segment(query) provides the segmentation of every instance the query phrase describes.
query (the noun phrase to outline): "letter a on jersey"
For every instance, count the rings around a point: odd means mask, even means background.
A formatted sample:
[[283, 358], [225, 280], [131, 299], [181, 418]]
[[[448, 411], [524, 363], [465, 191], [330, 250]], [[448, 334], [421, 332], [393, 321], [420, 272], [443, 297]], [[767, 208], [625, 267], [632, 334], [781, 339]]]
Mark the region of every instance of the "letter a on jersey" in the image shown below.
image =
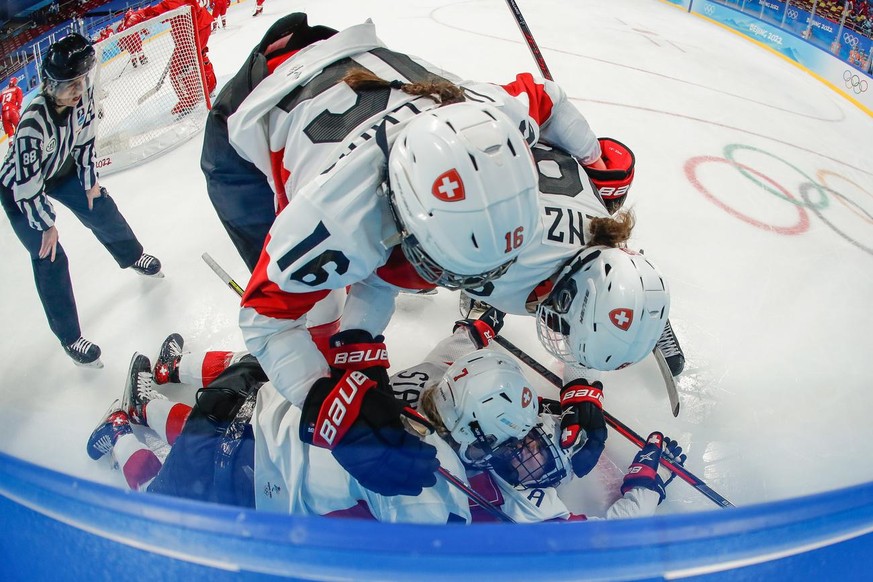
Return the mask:
[[617, 327], [623, 331], [627, 331], [633, 322], [633, 310], [625, 308], [617, 308], [609, 312], [610, 321]]
[[453, 202], [465, 200], [465, 194], [464, 185], [456, 169], [453, 168], [442, 174], [434, 181], [432, 188], [432, 194], [438, 199], [445, 202]]

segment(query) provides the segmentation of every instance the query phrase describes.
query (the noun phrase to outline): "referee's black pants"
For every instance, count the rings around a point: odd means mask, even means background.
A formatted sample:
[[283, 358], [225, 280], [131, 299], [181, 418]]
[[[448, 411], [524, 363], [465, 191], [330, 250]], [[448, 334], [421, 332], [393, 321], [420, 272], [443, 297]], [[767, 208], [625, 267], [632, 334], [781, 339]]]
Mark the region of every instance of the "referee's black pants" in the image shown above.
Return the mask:
[[[49, 258], [39, 259], [39, 251], [42, 241], [42, 232], [31, 228], [26, 217], [15, 203], [12, 191], [0, 186], [0, 197], [4, 209], [18, 238], [30, 254], [36, 287], [51, 329], [63, 345], [69, 345], [82, 335], [70, 278], [68, 257], [59, 241], [54, 263]], [[44, 185], [46, 194], [70, 209], [83, 225], [90, 229], [109, 252], [121, 268], [130, 267], [142, 254], [143, 248], [110, 196], [105, 195], [93, 200], [93, 210], [89, 210], [86, 193], [74, 170], [60, 177], [54, 177]]]

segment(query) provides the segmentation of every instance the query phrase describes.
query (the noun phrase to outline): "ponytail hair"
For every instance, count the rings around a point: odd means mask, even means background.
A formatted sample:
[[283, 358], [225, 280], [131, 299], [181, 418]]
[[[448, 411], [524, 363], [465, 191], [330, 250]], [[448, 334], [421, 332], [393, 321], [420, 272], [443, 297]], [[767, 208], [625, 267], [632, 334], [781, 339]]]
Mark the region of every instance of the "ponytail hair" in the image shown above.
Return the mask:
[[591, 219], [589, 226], [589, 237], [588, 246], [597, 246], [601, 245], [613, 248], [625, 246], [630, 237], [635, 224], [635, 216], [631, 210], [621, 210], [614, 215], [608, 218], [602, 217], [596, 217]]
[[433, 80], [415, 83], [407, 83], [396, 80], [391, 82], [381, 78], [369, 71], [362, 69], [353, 69], [346, 74], [342, 80], [354, 90], [374, 90], [387, 87], [397, 89], [414, 96], [429, 96], [441, 105], [446, 105], [465, 101], [465, 97], [461, 88], [453, 83], [445, 80]]

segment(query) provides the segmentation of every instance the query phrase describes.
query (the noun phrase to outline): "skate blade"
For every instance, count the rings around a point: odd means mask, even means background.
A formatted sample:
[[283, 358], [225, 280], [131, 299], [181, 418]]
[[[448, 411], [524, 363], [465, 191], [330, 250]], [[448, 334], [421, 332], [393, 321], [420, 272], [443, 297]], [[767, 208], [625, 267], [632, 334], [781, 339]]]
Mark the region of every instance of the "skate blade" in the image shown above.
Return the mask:
[[99, 357], [98, 359], [93, 362], [89, 363], [83, 363], [73, 360], [73, 362], [76, 366], [85, 368], [89, 368], [102, 369], [104, 366]]
[[159, 271], [159, 272], [152, 275], [141, 273], [137, 271], [135, 271], [138, 275], [145, 278], [154, 279], [160, 279], [165, 278], [163, 271]]

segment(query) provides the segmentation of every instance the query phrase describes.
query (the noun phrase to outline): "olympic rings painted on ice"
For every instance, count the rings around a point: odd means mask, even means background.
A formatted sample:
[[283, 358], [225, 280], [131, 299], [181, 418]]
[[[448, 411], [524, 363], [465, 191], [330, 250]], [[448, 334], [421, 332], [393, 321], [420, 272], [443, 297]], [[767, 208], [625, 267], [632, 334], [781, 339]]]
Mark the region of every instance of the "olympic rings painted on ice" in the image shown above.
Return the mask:
[[859, 94], [865, 92], [868, 88], [868, 82], [850, 70], [845, 70], [843, 76], [847, 88], [852, 89], [855, 94]]
[[836, 193], [834, 189], [828, 186], [825, 176], [832, 176], [842, 180], [854, 186], [869, 196], [873, 197], [873, 195], [858, 184], [842, 175], [828, 170], [821, 169], [817, 171], [817, 176], [824, 187], [828, 192], [837, 194], [837, 200], [858, 216], [867, 221], [873, 224], [873, 218], [869, 213], [864, 210], [859, 208], [858, 205], [853, 202], [851, 207], [847, 202], [847, 198], [839, 193]]
[[797, 167], [787, 161], [782, 159], [775, 155], [755, 147], [741, 144], [731, 144], [726, 146], [724, 152], [725, 158], [736, 166], [737, 168], [744, 176], [764, 189], [778, 197], [798, 206], [808, 206], [811, 204], [808, 200], [805, 202], [799, 201], [788, 194], [783, 186], [777, 186], [777, 189], [772, 189], [759, 181], [747, 175], [747, 167], [740, 164], [733, 159], [733, 153], [737, 150], [744, 149], [763, 154], [783, 163], [794, 170], [820, 191], [821, 200], [815, 205], [819, 208], [826, 208], [829, 203], [828, 196], [821, 186], [813, 179]]
[[[816, 214], [816, 216], [820, 219], [833, 231], [842, 238], [854, 246], [872, 255], [873, 255], [873, 249], [862, 244], [838, 228], [831, 222], [827, 220], [819, 208], [812, 205], [808, 207]], [[844, 201], [853, 205], [867, 216], [868, 220], [873, 221], [873, 217], [854, 202], [850, 200], [843, 195], [830, 188], [825, 187], [826, 190], [839, 199], [843, 199]], [[801, 186], [800, 191], [801, 196], [807, 201], [809, 188], [814, 185], [807, 183]]]
[[[713, 156], [700, 156], [689, 159], [685, 165], [685, 172], [688, 179], [707, 199], [729, 214], [751, 225], [761, 229], [786, 235], [794, 235], [801, 234], [807, 231], [809, 227], [809, 217], [805, 210], [803, 203], [795, 202], [791, 194], [782, 186], [769, 177], [758, 171], [735, 161]], [[724, 163], [753, 174], [770, 183], [773, 187], [781, 192], [780, 196], [796, 205], [799, 216], [798, 222], [790, 226], [780, 226], [768, 224], [746, 215], [717, 198], [703, 186], [697, 176], [697, 167], [706, 162], [713, 162]]]

